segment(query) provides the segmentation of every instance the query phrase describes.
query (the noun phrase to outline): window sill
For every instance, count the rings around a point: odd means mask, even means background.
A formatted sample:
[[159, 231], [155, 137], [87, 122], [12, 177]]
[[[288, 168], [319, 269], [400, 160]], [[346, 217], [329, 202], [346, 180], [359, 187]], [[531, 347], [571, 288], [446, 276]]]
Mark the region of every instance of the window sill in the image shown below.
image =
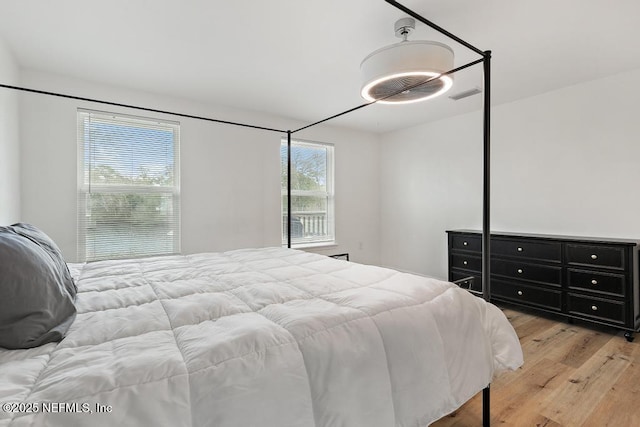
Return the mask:
[[[292, 249], [303, 249], [324, 248], [333, 248], [338, 246], [337, 242], [333, 241], [329, 241], [325, 242], [305, 243], [292, 244]], [[288, 246], [285, 244], [283, 244], [283, 248], [284, 247]]]

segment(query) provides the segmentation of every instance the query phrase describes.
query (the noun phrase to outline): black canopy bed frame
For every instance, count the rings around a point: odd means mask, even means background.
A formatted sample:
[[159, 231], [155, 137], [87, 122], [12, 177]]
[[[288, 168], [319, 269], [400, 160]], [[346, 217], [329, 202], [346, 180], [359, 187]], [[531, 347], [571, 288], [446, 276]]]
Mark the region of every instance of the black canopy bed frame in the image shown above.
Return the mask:
[[[482, 63], [484, 92], [483, 105], [483, 183], [482, 230], [482, 296], [488, 303], [491, 297], [490, 266], [490, 131], [491, 51], [483, 51], [399, 3], [393, 0], [384, 0], [389, 4], [480, 56], [480, 58], [409, 87], [411, 89], [424, 85], [444, 75], [452, 74], [472, 66]], [[307, 129], [400, 94], [406, 87], [397, 92], [357, 106], [304, 126], [294, 130], [285, 130], [182, 113], [107, 101], [5, 84], [0, 84], [3, 88], [102, 104], [176, 116], [279, 133], [287, 135], [287, 247], [291, 248], [292, 244], [291, 237], [292, 221], [291, 188], [291, 153], [292, 135]], [[490, 426], [490, 384], [482, 392], [483, 426]]]

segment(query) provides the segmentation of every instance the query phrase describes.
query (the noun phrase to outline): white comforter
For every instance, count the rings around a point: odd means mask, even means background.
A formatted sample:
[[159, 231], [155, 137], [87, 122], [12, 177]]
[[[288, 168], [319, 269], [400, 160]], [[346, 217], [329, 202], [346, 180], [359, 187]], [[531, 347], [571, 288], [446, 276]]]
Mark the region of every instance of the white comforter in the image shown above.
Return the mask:
[[28, 350], [0, 351], [0, 426], [202, 426], [233, 427], [340, 426], [357, 427], [424, 426], [457, 408], [490, 382], [495, 371], [522, 365], [522, 354], [516, 334], [500, 310], [452, 284], [414, 275], [342, 261], [295, 250], [272, 248], [239, 250], [230, 252], [69, 265], [79, 287], [77, 318], [63, 341]]

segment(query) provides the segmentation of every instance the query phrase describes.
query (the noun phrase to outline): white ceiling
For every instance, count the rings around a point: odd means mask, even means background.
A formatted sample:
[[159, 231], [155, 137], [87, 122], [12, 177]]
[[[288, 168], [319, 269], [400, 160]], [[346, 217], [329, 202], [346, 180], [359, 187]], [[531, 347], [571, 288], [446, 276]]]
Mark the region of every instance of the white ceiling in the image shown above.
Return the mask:
[[[88, 80], [245, 109], [263, 111], [308, 122], [312, 122], [364, 103], [359, 94], [359, 64], [373, 50], [398, 41], [393, 34], [393, 23], [404, 14], [382, 0], [225, 0], [114, 0], [97, 2], [82, 0], [6, 0], [1, 2], [0, 37], [13, 52], [21, 67], [61, 74]], [[492, 104], [503, 103], [640, 67], [640, 0], [407, 0], [399, 2], [481, 49], [492, 50]], [[446, 97], [405, 107], [374, 105], [337, 119], [334, 124], [379, 132], [383, 132], [480, 108], [480, 95], [455, 102]], [[480, 57], [420, 24], [411, 39], [441, 40], [455, 49], [457, 67]], [[482, 67], [478, 65], [457, 74], [451, 94], [482, 85]]]

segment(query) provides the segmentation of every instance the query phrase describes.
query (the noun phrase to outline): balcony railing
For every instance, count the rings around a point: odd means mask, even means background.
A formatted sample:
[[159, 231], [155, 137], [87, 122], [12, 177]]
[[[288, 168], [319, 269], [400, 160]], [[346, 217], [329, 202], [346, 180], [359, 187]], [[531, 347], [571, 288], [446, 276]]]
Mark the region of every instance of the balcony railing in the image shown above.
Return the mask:
[[[329, 232], [327, 217], [326, 212], [322, 211], [314, 212], [293, 212], [292, 217], [292, 225], [291, 238], [310, 238], [322, 236], [326, 236]], [[287, 215], [283, 213], [282, 221], [283, 239], [286, 239], [287, 227]]]

